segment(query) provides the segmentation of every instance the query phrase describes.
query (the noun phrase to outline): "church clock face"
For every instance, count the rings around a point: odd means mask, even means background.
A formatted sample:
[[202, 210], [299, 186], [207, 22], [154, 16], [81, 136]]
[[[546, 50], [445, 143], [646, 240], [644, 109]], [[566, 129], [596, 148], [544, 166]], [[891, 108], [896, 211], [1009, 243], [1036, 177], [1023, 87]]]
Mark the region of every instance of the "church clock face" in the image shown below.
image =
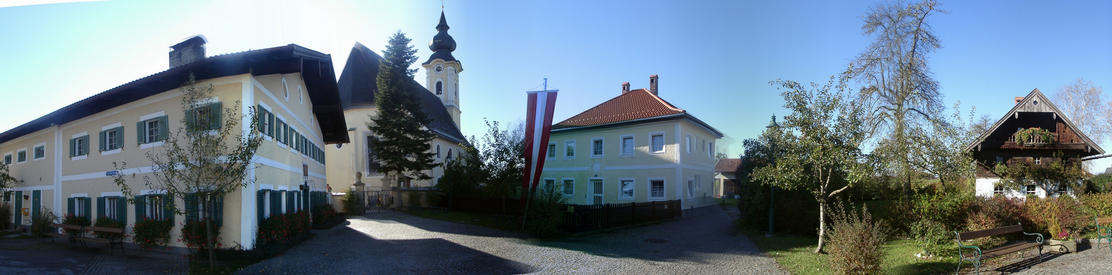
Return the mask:
[[439, 65], [435, 67], [435, 71], [437, 72], [441, 72], [443, 70], [442, 66], [439, 66]]

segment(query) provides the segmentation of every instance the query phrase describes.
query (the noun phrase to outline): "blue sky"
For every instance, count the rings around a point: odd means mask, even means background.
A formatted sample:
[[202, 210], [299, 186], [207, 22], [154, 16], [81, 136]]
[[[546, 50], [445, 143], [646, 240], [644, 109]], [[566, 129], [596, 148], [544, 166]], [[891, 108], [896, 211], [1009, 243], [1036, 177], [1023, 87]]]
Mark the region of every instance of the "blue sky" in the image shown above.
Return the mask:
[[[549, 88], [561, 89], [554, 120], [562, 120], [619, 94], [621, 82], [629, 81], [634, 88], [647, 87], [649, 74], [660, 74], [660, 95], [727, 134], [719, 148], [734, 156], [741, 152], [741, 140], [758, 135], [772, 114], [784, 115], [780, 94], [767, 82], [783, 78], [802, 82], [821, 81], [840, 71], [872, 40], [861, 33], [862, 14], [877, 1], [446, 1], [445, 12], [458, 46], [454, 54], [463, 64], [460, 93], [464, 134], [477, 136], [484, 130], [482, 119], [516, 122], [524, 119], [525, 91], [539, 89], [543, 78], [549, 77]], [[167, 47], [197, 33], [207, 36], [209, 55], [270, 47], [294, 43], [332, 55], [338, 75], [354, 42], [360, 42], [379, 52], [392, 32], [400, 30], [412, 37], [422, 62], [431, 54], [426, 45], [434, 34], [442, 1], [424, 1], [141, 1], [88, 2], [0, 8], [0, 56], [7, 66], [0, 66], [0, 108], [5, 110], [0, 129], [7, 130], [86, 97], [167, 68]], [[1084, 78], [1112, 90], [1112, 17], [1106, 16], [1112, 2], [1004, 1], [944, 1], [941, 7], [949, 12], [930, 18], [943, 46], [929, 61], [936, 78], [940, 82], [947, 108], [960, 101], [966, 113], [971, 106], [996, 120], [1013, 105], [1012, 99], [1037, 88], [1050, 95], [1076, 78]], [[1112, 151], [1107, 140], [1101, 145]], [[423, 71], [415, 77], [423, 82]]]

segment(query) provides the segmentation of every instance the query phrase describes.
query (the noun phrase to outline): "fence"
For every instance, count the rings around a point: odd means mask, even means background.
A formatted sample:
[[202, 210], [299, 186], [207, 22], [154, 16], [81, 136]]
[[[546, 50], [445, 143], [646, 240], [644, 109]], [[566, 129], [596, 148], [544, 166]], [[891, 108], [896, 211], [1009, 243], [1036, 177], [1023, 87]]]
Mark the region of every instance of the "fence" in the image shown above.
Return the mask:
[[670, 219], [682, 216], [681, 202], [677, 200], [670, 201], [660, 201], [636, 203], [590, 205], [568, 205], [569, 211], [565, 217], [564, 228], [572, 232], [579, 232], [614, 227], [631, 225], [640, 223]]

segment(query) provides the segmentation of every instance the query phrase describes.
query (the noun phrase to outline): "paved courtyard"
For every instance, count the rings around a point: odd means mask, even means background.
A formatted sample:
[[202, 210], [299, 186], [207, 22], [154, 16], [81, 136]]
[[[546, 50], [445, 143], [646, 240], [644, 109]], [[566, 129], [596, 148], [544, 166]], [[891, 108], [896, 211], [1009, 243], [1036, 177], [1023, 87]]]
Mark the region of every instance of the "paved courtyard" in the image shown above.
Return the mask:
[[481, 227], [421, 218], [394, 212], [383, 212], [349, 220], [349, 225], [319, 232], [317, 236], [282, 255], [245, 268], [241, 273], [249, 274], [268, 273], [313, 274], [399, 273], [472, 274], [543, 273], [666, 274], [785, 274], [772, 259], [762, 255], [756, 246], [742, 234], [734, 232], [733, 217], [720, 207], [714, 206], [696, 210], [680, 220], [647, 226], [547, 242], [525, 240], [512, 233]]

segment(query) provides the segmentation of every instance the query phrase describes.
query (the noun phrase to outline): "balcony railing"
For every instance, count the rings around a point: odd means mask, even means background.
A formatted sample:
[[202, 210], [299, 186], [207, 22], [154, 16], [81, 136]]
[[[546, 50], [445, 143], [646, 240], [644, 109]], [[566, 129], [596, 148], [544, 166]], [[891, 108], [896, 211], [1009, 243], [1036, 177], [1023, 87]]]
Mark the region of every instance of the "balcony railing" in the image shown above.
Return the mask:
[[1021, 140], [1020, 135], [1022, 130], [1016, 132], [1009, 138], [1009, 142], [1024, 146], [1043, 146], [1055, 143], [1058, 141], [1058, 134], [1050, 132], [1050, 137], [1048, 138], [1041, 134], [1036, 133], [1032, 133], [1026, 136], [1026, 140]]

